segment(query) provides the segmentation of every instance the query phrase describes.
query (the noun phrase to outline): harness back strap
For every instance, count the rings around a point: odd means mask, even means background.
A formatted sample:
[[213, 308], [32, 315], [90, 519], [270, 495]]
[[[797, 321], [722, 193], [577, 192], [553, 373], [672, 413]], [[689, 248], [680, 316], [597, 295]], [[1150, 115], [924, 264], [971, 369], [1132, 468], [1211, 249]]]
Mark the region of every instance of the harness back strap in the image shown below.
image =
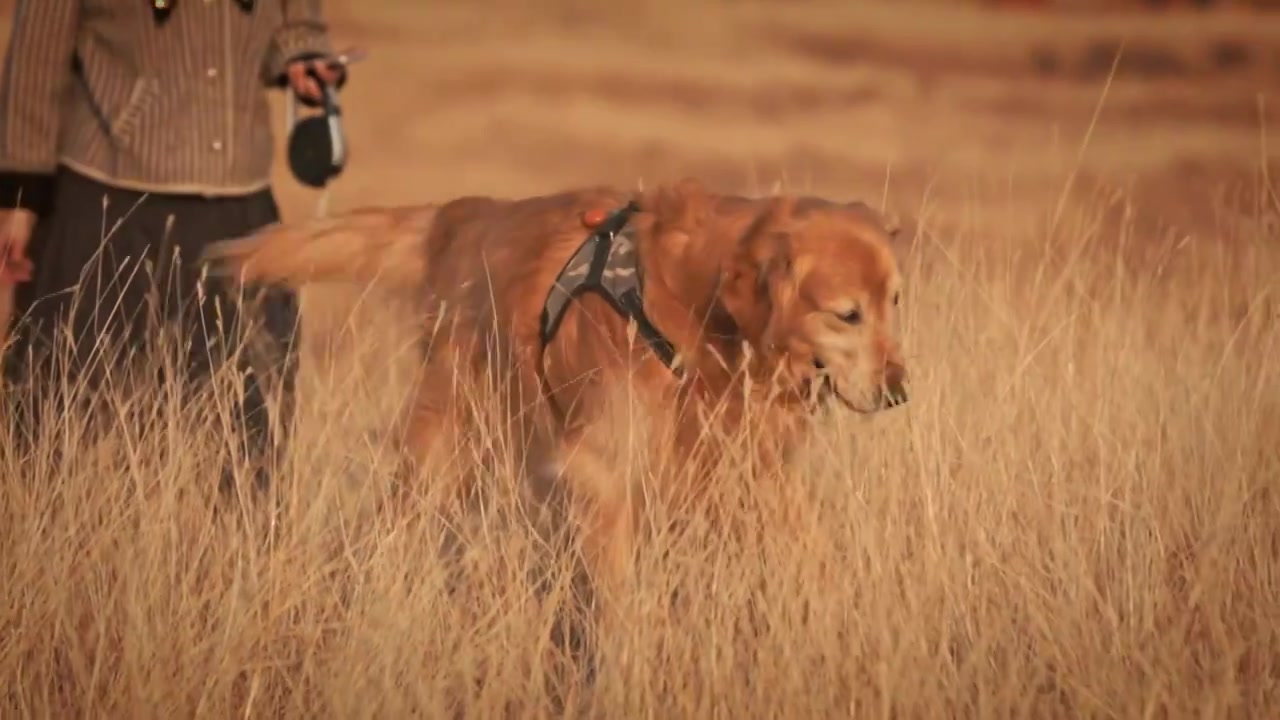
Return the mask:
[[676, 352], [673, 346], [649, 320], [643, 310], [643, 276], [634, 240], [627, 231], [631, 218], [640, 208], [632, 201], [608, 217], [571, 257], [558, 276], [550, 291], [541, 315], [541, 343], [545, 349], [557, 332], [570, 303], [584, 293], [592, 292], [606, 300], [616, 312], [636, 323], [637, 330], [649, 348], [673, 372], [680, 374], [680, 369], [675, 364]]

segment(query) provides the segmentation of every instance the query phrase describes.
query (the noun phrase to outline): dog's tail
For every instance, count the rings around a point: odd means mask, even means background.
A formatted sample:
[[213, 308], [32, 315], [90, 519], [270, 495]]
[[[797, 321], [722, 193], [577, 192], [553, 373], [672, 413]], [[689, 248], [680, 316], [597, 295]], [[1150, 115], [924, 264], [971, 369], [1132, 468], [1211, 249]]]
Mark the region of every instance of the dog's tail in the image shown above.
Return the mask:
[[314, 282], [381, 282], [400, 287], [415, 286], [424, 278], [428, 235], [438, 206], [424, 206], [360, 209], [332, 217], [291, 224], [276, 223], [246, 236], [210, 244], [200, 256], [211, 276], [232, 279], [240, 283], [277, 283], [295, 287]]

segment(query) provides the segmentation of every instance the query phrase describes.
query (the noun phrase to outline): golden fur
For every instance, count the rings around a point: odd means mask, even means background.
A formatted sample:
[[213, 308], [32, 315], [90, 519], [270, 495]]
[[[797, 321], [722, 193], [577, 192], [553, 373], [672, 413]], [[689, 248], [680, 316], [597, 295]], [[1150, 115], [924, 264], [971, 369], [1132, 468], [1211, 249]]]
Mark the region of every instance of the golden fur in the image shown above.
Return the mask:
[[[454, 441], [457, 376], [489, 377], [508, 384], [509, 415], [531, 443], [530, 470], [581, 500], [584, 547], [595, 581], [614, 585], [626, 579], [634, 519], [630, 492], [594, 451], [591, 431], [611, 390], [630, 382], [657, 412], [669, 412], [674, 438], [685, 454], [707, 433], [707, 408], [718, 403], [731, 408], [714, 416], [716, 424], [732, 424], [745, 379], [767, 394], [768, 419], [785, 449], [812, 407], [832, 398], [862, 413], [877, 410], [902, 393], [905, 374], [897, 340], [895, 310], [902, 283], [888, 232], [878, 214], [860, 203], [835, 203], [816, 198], [783, 196], [757, 199], [715, 195], [689, 180], [639, 195], [601, 186], [518, 200], [466, 197], [437, 206], [361, 210], [328, 220], [277, 226], [211, 247], [205, 256], [216, 273], [245, 281], [299, 284], [321, 280], [386, 280], [419, 292], [434, 337], [425, 353], [424, 373], [404, 430], [403, 447], [416, 462]], [[583, 218], [621, 207], [634, 198], [640, 207], [632, 225], [645, 280], [644, 311], [676, 348], [686, 373], [681, 381], [629, 332], [627, 319], [590, 294], [570, 305], [557, 334], [543, 354], [539, 334], [540, 313], [561, 269], [589, 235]]]

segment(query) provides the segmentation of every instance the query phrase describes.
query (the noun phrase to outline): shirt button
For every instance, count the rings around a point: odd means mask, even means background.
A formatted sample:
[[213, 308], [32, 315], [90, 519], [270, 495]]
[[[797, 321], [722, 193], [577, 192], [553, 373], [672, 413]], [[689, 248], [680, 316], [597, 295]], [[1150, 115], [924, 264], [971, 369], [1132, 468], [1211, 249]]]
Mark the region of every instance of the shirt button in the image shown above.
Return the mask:
[[223, 150], [223, 144], [221, 140], [214, 140], [211, 144], [211, 149], [217, 152]]
[[211, 67], [206, 70], [206, 74], [208, 78], [212, 79], [217, 77], [218, 73], [218, 69], [215, 67]]

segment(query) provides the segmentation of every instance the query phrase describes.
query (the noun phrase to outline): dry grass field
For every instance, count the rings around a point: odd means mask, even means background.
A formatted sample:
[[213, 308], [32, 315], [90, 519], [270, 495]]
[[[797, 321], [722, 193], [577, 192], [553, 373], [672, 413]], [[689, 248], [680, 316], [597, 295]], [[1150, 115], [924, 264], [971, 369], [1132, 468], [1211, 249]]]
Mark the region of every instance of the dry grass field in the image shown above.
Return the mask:
[[[430, 201], [471, 193], [525, 195], [596, 181], [645, 186], [691, 174], [725, 190], [767, 193], [777, 186], [884, 205], [915, 219], [920, 231], [907, 257], [906, 346], [914, 381], [909, 405], [869, 420], [833, 412], [785, 484], [765, 483], [751, 467], [725, 467], [718, 479], [726, 526], [691, 520], [683, 533], [651, 532], [639, 558], [641, 589], [627, 610], [634, 622], [588, 655], [563, 653], [552, 632], [567, 597], [567, 555], [539, 540], [520, 511], [498, 430], [481, 426], [449, 472], [476, 467], [487, 497], [479, 518], [393, 517], [377, 510], [391, 467], [378, 444], [414, 370], [411, 306], [376, 289], [308, 291], [300, 425], [286, 469], [267, 493], [217, 493], [219, 459], [227, 444], [220, 390], [189, 404], [172, 392], [118, 395], [102, 432], [85, 433], [86, 418], [61, 416], [32, 458], [0, 446], [0, 717], [773, 717], [1263, 718], [1280, 708], [1280, 208], [1275, 174], [1280, 172], [1280, 17], [1234, 13], [1036, 14], [914, 2], [683, 2], [329, 1], [337, 42], [369, 48], [345, 95], [352, 165], [327, 198], [329, 212], [370, 204]], [[643, 425], [618, 422], [619, 460], [635, 478], [682, 471], [679, 459], [642, 451]], [[288, 217], [313, 214], [320, 196], [297, 187], [280, 167], [279, 197]], [[441, 554], [444, 537], [462, 536], [459, 553]]]

